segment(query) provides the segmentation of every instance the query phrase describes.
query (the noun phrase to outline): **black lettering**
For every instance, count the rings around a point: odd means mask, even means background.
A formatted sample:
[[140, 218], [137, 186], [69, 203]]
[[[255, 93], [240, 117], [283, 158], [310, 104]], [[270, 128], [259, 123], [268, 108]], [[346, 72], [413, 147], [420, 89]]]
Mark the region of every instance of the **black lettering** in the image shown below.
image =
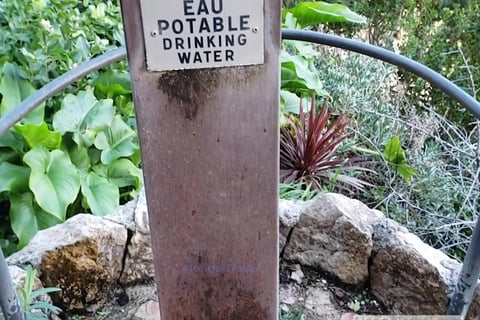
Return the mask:
[[196, 37], [194, 38], [195, 46], [196, 50], [198, 48], [203, 48], [204, 46], [204, 38], [202, 37]]
[[225, 45], [226, 47], [230, 46], [234, 46], [235, 44], [234, 35], [232, 34], [230, 35], [226, 35], [225, 38]]
[[197, 20], [194, 18], [188, 18], [184, 20], [189, 23], [189, 33], [194, 33], [193, 21], [194, 22]]
[[195, 1], [192, 0], [184, 0], [184, 15], [192, 15], [196, 14], [191, 10], [193, 9], [191, 4]]
[[233, 55], [234, 57], [234, 51], [232, 50], [227, 49], [225, 52], [225, 61], [234, 61]]
[[201, 32], [205, 31], [209, 33], [211, 32], [210, 27], [208, 23], [207, 18], [202, 18], [201, 21], [199, 29], [199, 33], [203, 33]]
[[199, 3], [197, 15], [199, 15], [203, 13], [207, 15], [209, 14], [208, 8], [206, 4], [206, 0], [200, 0], [200, 3]]
[[163, 38], [163, 49], [166, 50], [170, 50], [172, 47], [172, 43], [171, 39], [167, 38]]
[[200, 52], [197, 51], [196, 53], [195, 51], [193, 63], [198, 63], [196, 62], [202, 63]]
[[205, 57], [207, 63], [211, 61], [209, 61], [210, 57], [210, 53], [213, 51], [204, 51]]
[[221, 50], [215, 50], [214, 53], [214, 61], [217, 62], [222, 62], [221, 55]]
[[238, 44], [241, 46], [245, 45], [247, 41], [247, 38], [245, 34], [239, 34], [238, 37]]
[[179, 34], [183, 32], [183, 24], [181, 20], [179, 19], [174, 19], [172, 23], [172, 29], [175, 34]]
[[239, 29], [235, 27], [232, 24], [232, 16], [229, 16], [228, 19], [228, 31], [236, 31]]
[[175, 38], [176, 50], [182, 49], [182, 50], [186, 49], [184, 47], [184, 40], [181, 38], [177, 38], [179, 37]]
[[212, 12], [216, 14], [220, 14], [223, 10], [223, 1], [221, 0], [218, 1], [218, 8], [216, 5], [216, 1], [214, 0], [212, 0]]
[[240, 30], [249, 30], [249, 25], [248, 27], [249, 22], [248, 20], [250, 17], [250, 15], [241, 15], [240, 18]]
[[158, 20], [157, 22], [159, 30], [159, 35], [162, 35], [162, 32], [168, 29], [169, 28], [169, 24], [167, 20]]
[[214, 36], [208, 36], [207, 39], [207, 46], [208, 48], [215, 47]]
[[181, 53], [177, 53], [179, 60], [181, 64], [189, 64], [190, 60], [191, 54], [190, 52], [183, 52]]
[[223, 31], [224, 28], [223, 23], [223, 18], [221, 17], [214, 17], [213, 20], [213, 26], [214, 32], [219, 32]]

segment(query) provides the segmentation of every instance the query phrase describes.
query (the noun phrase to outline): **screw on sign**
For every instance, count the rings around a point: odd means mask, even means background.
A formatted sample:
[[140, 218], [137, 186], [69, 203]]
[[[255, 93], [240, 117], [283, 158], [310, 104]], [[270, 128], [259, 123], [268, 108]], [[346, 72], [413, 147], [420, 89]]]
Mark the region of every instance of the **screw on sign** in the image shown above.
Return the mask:
[[162, 320], [193, 319], [277, 320], [278, 294], [278, 141], [280, 22], [281, 0], [121, 0], [130, 74], [134, 91], [137, 125], [141, 147], [158, 293]]

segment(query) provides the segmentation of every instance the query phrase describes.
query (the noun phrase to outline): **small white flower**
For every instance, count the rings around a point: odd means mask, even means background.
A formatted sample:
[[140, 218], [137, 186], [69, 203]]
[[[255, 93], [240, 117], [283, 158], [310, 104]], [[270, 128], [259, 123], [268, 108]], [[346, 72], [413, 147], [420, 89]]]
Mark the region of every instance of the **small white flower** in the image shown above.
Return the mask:
[[54, 32], [53, 31], [53, 28], [49, 20], [42, 19], [40, 22], [41, 24], [45, 29], [46, 30], [50, 33]]

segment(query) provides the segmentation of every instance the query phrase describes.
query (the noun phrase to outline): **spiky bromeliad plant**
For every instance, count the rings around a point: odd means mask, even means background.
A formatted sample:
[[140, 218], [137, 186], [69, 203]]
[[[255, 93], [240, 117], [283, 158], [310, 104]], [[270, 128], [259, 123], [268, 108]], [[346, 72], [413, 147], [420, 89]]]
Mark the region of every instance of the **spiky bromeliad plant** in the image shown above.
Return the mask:
[[346, 129], [351, 121], [345, 112], [337, 117], [333, 118], [333, 110], [330, 110], [327, 98], [319, 110], [316, 109], [315, 97], [312, 97], [309, 113], [304, 113], [302, 103], [300, 103], [299, 119], [287, 118], [287, 125], [281, 128], [280, 135], [280, 180], [285, 183], [296, 182], [302, 183], [305, 187], [310, 186], [316, 189], [323, 189], [327, 186], [334, 186], [341, 189], [347, 189], [351, 187], [361, 190], [369, 184], [361, 179], [341, 173], [350, 170], [365, 170], [364, 168], [351, 166], [359, 159], [342, 158], [337, 149], [348, 136]]

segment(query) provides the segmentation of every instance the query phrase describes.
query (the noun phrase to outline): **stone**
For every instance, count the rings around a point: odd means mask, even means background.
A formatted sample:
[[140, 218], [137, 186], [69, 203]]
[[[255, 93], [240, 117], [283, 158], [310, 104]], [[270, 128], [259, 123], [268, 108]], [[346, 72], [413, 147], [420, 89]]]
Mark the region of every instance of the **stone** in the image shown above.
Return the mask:
[[[138, 199], [138, 195], [135, 199], [130, 201], [125, 204], [120, 206], [111, 214], [104, 217], [104, 219], [120, 224], [126, 227], [130, 231], [134, 232], [136, 230], [135, 217], [135, 210], [137, 206]], [[144, 189], [140, 190], [140, 195], [143, 191], [144, 194]]]
[[311, 204], [312, 200], [308, 201], [298, 201], [279, 199], [279, 220], [281, 225], [288, 227], [293, 227], [297, 224], [304, 209]]
[[285, 246], [287, 242], [293, 226], [295, 226], [298, 222], [301, 214], [305, 207], [307, 207], [310, 201], [302, 202], [304, 201], [296, 201], [280, 199], [279, 202], [279, 249], [280, 257], [282, 257], [283, 251]]
[[290, 277], [290, 278], [298, 284], [301, 284], [305, 276], [299, 264], [295, 265], [295, 270], [292, 271]]
[[306, 293], [306, 297], [304, 307], [304, 315], [305, 319], [322, 319], [341, 320], [343, 312], [338, 309], [331, 301], [329, 292], [317, 287], [312, 287], [307, 289]]
[[160, 320], [160, 312], [159, 305], [157, 301], [149, 300], [140, 306], [134, 316], [135, 317], [140, 320]]
[[130, 230], [130, 240], [128, 244], [124, 269], [120, 279], [120, 283], [126, 285], [130, 285], [144, 281], [155, 277], [155, 272], [149, 226], [148, 211], [146, 200], [145, 189], [139, 195], [134, 212], [134, 219], [135, 225], [134, 230]]
[[127, 231], [124, 226], [89, 214], [78, 214], [68, 220], [64, 223], [38, 232], [26, 247], [11, 256], [7, 260], [9, 264], [23, 265], [30, 264], [39, 271], [40, 279], [45, 287], [57, 287], [63, 290], [59, 293], [52, 294], [53, 303], [67, 313], [93, 311], [104, 303], [108, 295], [118, 280], [122, 269], [125, 247], [127, 240]]
[[373, 231], [373, 225], [384, 218], [383, 214], [369, 208], [360, 202], [338, 194], [329, 193], [318, 197], [303, 209], [298, 222], [293, 228], [289, 241], [286, 245], [284, 252], [284, 259], [298, 262], [303, 266], [309, 266], [317, 268], [334, 276], [344, 283], [361, 286], [368, 280], [368, 263], [373, 245], [372, 235]]
[[314, 320], [327, 319], [340, 320], [342, 316], [342, 310], [337, 307], [330, 297], [330, 292], [318, 287], [307, 288], [306, 290], [294, 283], [290, 283], [288, 284], [281, 284], [279, 287], [279, 301], [281, 313], [285, 318], [290, 319], [294, 316], [295, 319]]
[[392, 313], [397, 314], [421, 315], [446, 314], [449, 300], [461, 266], [458, 262], [450, 258], [440, 251], [433, 248], [424, 243], [416, 236], [410, 233], [404, 228], [389, 219], [375, 226], [374, 246], [371, 260], [370, 277], [371, 293], [381, 302], [392, 309]]

